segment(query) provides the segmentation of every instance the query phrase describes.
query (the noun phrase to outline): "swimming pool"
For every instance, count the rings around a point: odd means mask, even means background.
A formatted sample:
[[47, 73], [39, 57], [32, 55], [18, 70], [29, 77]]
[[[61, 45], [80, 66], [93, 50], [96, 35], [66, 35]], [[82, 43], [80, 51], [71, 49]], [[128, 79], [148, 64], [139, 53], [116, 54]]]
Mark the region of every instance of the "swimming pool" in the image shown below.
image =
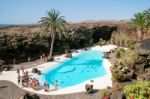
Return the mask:
[[57, 66], [56, 68], [45, 73], [44, 78], [50, 85], [54, 85], [54, 84], [57, 79], [59, 87], [66, 87], [78, 84], [84, 82], [84, 81], [92, 79], [98, 77], [103, 76], [107, 73], [103, 65], [103, 61], [102, 56], [103, 58], [103, 53], [101, 51], [97, 50], [93, 51], [87, 51], [80, 54], [66, 61], [65, 61]]

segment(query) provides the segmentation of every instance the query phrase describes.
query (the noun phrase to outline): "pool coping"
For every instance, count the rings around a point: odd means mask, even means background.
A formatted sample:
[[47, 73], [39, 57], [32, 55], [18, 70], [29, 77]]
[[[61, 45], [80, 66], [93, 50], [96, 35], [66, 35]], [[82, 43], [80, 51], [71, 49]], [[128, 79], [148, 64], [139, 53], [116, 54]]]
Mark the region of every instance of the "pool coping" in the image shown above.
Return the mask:
[[[67, 94], [80, 92], [84, 92], [85, 90], [85, 84], [87, 84], [91, 81], [89, 80], [76, 85], [64, 88], [57, 90], [53, 90], [49, 92], [44, 92], [44, 90], [34, 91], [33, 89], [29, 88], [23, 88], [20, 86], [18, 86], [25, 90], [40, 94], [49, 95], [54, 95]], [[111, 65], [112, 65], [108, 59], [103, 59], [103, 63], [104, 67], [107, 72], [107, 74], [101, 77], [98, 77], [91, 80], [94, 80], [93, 86], [94, 84], [94, 89], [102, 89], [107, 87], [108, 86], [112, 86], [111, 74], [110, 69]], [[65, 58], [65, 56], [63, 55], [60, 56], [55, 56], [56, 61], [50, 62], [45, 63], [37, 66], [36, 68], [40, 69], [38, 70], [44, 70], [44, 68], [46, 72], [47, 69], [47, 64], [51, 64], [52, 65], [48, 67], [50, 70], [50, 68], [52, 69], [56, 67], [58, 63], [63, 61], [69, 58]], [[0, 80], [7, 80], [12, 82], [16, 84], [17, 86], [17, 72], [15, 71], [5, 71], [7, 72], [3, 72], [1, 76], [0, 74]], [[117, 47], [114, 45], [106, 45], [98, 48], [98, 46], [92, 47], [91, 50], [101, 50], [103, 52], [110, 51], [110, 49], [115, 48]], [[26, 69], [33, 76], [37, 78], [38, 78], [38, 75], [34, 74], [31, 73], [31, 72], [32, 68], [28, 69]], [[78, 53], [72, 53], [73, 56], [80, 54]], [[52, 86], [49, 88], [54, 89]], [[79, 50], [80, 53], [83, 51]], [[109, 50], [107, 49], [106, 51], [106, 48], [109, 48]], [[59, 58], [61, 60], [56, 60]], [[113, 46], [111, 47], [108, 46]], [[11, 75], [11, 79], [10, 77]]]

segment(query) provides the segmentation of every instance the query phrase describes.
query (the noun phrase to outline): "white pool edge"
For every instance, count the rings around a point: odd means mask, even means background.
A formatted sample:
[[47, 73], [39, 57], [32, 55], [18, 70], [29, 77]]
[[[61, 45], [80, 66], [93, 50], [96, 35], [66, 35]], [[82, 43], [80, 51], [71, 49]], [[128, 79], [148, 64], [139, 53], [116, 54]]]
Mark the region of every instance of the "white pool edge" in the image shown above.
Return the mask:
[[[85, 90], [85, 85], [91, 80], [86, 81], [82, 83], [72, 86], [60, 89], [55, 91], [45, 92], [43, 91], [45, 90], [34, 91], [33, 89], [29, 88], [22, 88], [22, 89], [32, 92], [40, 94], [51, 95], [53, 95], [68, 94], [73, 93], [84, 92]], [[108, 87], [106, 86], [110, 86], [111, 88], [112, 84], [110, 68], [113, 65], [108, 61], [110, 60], [104, 59], [103, 61], [103, 65], [105, 69], [107, 72], [107, 74], [101, 77], [98, 77], [94, 79], [91, 79], [94, 80], [93, 86], [94, 84], [94, 89], [102, 89]], [[5, 71], [7, 72], [3, 72], [1, 76], [0, 74], [0, 80], [5, 80], [10, 81], [14, 83], [18, 86], [17, 81], [17, 72], [15, 71]], [[37, 68], [42, 71], [45, 71], [48, 67], [48, 70], [55, 68], [56, 65], [57, 67], [59, 63], [54, 61], [52, 62], [50, 62], [42, 64], [36, 67]], [[91, 50], [101, 50], [103, 52], [107, 52], [111, 50], [112, 49], [116, 48], [118, 46], [112, 45], [107, 45], [100, 47], [98, 46], [92, 47]], [[67, 59], [63, 56], [65, 55], [60, 55], [62, 56], [56, 56], [55, 59], [59, 58], [60, 60], [57, 61], [63, 61]], [[31, 73], [34, 77], [38, 78], [40, 76]], [[73, 57], [74, 56], [78, 54], [80, 53], [73, 53]], [[28, 69], [27, 70], [31, 72], [32, 68]], [[53, 89], [52, 86], [51, 89]], [[49, 65], [50, 64], [52, 65]]]

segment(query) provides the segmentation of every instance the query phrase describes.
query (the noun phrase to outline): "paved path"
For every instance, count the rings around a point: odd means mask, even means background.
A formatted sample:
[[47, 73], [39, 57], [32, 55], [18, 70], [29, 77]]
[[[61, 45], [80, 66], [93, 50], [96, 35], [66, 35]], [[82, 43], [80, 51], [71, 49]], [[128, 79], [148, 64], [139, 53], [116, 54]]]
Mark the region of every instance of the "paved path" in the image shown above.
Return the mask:
[[14, 65], [10, 64], [6, 65], [11, 67], [10, 71], [11, 70], [15, 70], [20, 69], [23, 67], [24, 69], [33, 68], [31, 67], [36, 67], [38, 65], [45, 63], [46, 61], [39, 59], [34, 61], [28, 62], [26, 62]]
[[[17, 99], [26, 93], [27, 92], [22, 89], [18, 87], [14, 84], [12, 82], [6, 81], [0, 81], [0, 99]], [[37, 95], [40, 96], [40, 99], [101, 99], [100, 94], [100, 92], [96, 91], [98, 92], [96, 92], [92, 94], [88, 94], [84, 92], [80, 93], [71, 94], [63, 95], [52, 96], [44, 95]]]

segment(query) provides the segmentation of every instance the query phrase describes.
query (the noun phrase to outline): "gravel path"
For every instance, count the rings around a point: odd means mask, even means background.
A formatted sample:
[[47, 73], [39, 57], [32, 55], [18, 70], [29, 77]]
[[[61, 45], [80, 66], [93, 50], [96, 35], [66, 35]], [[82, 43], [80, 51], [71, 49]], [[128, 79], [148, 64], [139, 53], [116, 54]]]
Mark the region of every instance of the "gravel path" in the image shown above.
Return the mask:
[[46, 61], [39, 59], [34, 61], [28, 62], [26, 62], [14, 65], [12, 64], [10, 64], [6, 65], [10, 67], [10, 70], [14, 71], [13, 70], [21, 69], [23, 66], [24, 69], [33, 68], [31, 67], [36, 67], [38, 65], [45, 63]]
[[[14, 84], [12, 82], [6, 81], [0, 81], [0, 99], [17, 99], [26, 93], [27, 92], [22, 89], [18, 87]], [[71, 94], [63, 95], [52, 96], [46, 95], [37, 95], [41, 98], [39, 99], [102, 99], [100, 98], [100, 94], [97, 90], [96, 92], [92, 94], [88, 94], [84, 92], [80, 93]]]

